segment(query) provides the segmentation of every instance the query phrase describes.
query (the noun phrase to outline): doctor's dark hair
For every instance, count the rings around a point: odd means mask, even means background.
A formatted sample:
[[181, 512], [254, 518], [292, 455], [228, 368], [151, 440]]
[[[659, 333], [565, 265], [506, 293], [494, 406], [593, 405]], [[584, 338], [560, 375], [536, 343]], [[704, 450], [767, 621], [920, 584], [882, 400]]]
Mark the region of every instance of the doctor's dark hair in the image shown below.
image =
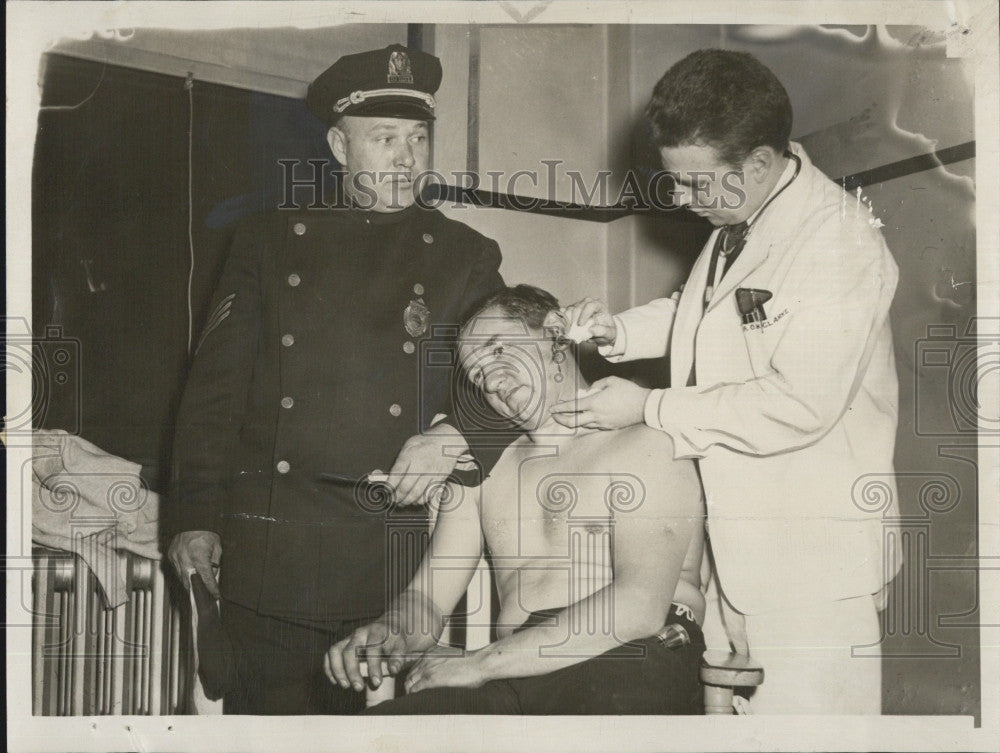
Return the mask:
[[786, 90], [771, 70], [750, 54], [716, 49], [706, 49], [692, 53], [673, 65], [657, 83], [644, 113], [657, 148], [696, 144], [713, 146], [727, 165], [739, 166], [756, 147], [769, 146], [779, 153], [787, 149], [792, 123], [792, 107]]
[[542, 330], [544, 321], [549, 313], [560, 308], [558, 300], [550, 293], [542, 289], [526, 284], [519, 285], [504, 288], [490, 296], [477, 306], [463, 323], [463, 327], [480, 314], [492, 308], [500, 309], [507, 318], [523, 320], [530, 329]]

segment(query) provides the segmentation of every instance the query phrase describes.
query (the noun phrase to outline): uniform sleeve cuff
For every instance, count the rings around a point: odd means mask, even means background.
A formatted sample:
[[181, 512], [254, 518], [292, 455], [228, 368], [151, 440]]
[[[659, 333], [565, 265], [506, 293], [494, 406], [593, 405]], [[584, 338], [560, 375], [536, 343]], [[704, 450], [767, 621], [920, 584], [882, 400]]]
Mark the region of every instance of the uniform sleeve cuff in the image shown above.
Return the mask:
[[183, 520], [173, 519], [164, 520], [161, 524], [164, 530], [161, 535], [166, 534], [164, 541], [169, 546], [169, 540], [178, 534], [189, 531], [207, 531], [215, 533], [221, 536], [223, 527], [221, 517], [217, 514], [191, 506], [183, 516]]

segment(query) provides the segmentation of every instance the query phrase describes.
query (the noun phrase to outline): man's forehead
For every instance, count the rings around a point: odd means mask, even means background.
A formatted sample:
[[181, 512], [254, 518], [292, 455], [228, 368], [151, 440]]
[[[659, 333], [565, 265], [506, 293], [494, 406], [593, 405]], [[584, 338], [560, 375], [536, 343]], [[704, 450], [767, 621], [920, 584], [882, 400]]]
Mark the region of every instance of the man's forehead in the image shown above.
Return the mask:
[[509, 317], [502, 312], [494, 311], [478, 314], [466, 323], [459, 336], [459, 358], [463, 359], [477, 350], [499, 340], [524, 339], [533, 338], [534, 336], [524, 319]]
[[525, 321], [518, 317], [512, 317], [499, 310], [489, 310], [476, 315], [463, 327], [460, 337], [463, 340], [484, 340], [496, 335], [514, 335], [527, 336], [531, 334], [530, 329]]

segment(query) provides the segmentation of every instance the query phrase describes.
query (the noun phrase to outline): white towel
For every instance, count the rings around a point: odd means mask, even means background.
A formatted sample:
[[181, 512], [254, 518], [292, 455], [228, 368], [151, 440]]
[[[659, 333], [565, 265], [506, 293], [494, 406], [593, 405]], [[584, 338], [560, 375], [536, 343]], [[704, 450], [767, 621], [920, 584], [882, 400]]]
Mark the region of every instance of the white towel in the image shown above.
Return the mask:
[[566, 333], [566, 337], [576, 343], [582, 343], [588, 340], [592, 337], [591, 328], [593, 324], [593, 319], [588, 319], [583, 325], [575, 323], [570, 325]]
[[125, 561], [117, 552], [124, 550], [152, 559], [162, 558], [158, 546], [158, 495], [148, 489], [140, 476], [141, 467], [137, 464], [107, 453], [86, 440], [59, 430], [36, 430], [33, 437], [32, 484], [32, 540], [41, 545], [75, 553], [83, 559], [98, 578], [108, 609], [128, 601]]

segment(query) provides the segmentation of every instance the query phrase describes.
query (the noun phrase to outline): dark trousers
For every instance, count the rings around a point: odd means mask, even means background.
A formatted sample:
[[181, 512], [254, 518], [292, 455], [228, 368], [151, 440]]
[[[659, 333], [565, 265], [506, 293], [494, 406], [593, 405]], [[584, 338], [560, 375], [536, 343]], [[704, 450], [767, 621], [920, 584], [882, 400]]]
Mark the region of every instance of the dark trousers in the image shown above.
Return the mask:
[[[367, 710], [365, 714], [393, 714], [406, 715], [429, 714], [603, 715], [646, 714], [703, 714], [703, 693], [699, 680], [701, 658], [706, 648], [700, 627], [672, 609], [669, 621], [683, 626], [692, 640], [690, 644], [675, 648], [666, 648], [655, 636], [616, 648], [589, 660], [542, 675], [487, 682], [479, 688], [435, 688], [384, 702]], [[550, 617], [552, 612], [534, 613], [519, 631]]]
[[220, 606], [222, 623], [232, 647], [233, 680], [224, 696], [223, 709], [226, 714], [278, 715], [355, 714], [365, 707], [365, 694], [351, 689], [345, 690], [329, 681], [323, 671], [324, 656], [331, 645], [349, 634], [354, 628], [371, 618], [332, 625], [308, 625], [263, 615], [230, 601], [223, 601]]

